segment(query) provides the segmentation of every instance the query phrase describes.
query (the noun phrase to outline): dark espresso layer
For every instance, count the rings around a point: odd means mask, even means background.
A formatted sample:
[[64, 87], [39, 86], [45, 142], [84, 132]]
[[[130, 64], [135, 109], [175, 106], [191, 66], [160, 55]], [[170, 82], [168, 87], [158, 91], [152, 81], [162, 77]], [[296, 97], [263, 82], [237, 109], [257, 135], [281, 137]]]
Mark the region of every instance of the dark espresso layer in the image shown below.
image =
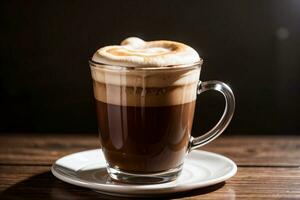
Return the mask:
[[167, 106], [147, 107], [139, 107], [115, 105], [104, 103], [100, 101], [96, 101], [100, 138], [103, 152], [110, 166], [129, 172], [146, 173], [153, 173], [163, 171], [177, 167], [183, 163], [184, 155], [186, 153], [192, 126], [195, 106], [195, 101], [183, 104]]

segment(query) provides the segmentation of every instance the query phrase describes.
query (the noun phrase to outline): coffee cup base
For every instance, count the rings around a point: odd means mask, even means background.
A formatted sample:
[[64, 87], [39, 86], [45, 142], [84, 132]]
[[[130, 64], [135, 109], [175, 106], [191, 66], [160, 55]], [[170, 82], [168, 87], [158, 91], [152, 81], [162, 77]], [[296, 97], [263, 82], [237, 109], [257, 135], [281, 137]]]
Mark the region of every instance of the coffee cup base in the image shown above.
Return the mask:
[[108, 173], [113, 180], [125, 183], [132, 184], [155, 184], [168, 182], [176, 180], [176, 178], [180, 175], [182, 170], [183, 164], [181, 164], [181, 165], [175, 168], [165, 171], [157, 173], [132, 173], [127, 172], [108, 166], [107, 165], [107, 169]]

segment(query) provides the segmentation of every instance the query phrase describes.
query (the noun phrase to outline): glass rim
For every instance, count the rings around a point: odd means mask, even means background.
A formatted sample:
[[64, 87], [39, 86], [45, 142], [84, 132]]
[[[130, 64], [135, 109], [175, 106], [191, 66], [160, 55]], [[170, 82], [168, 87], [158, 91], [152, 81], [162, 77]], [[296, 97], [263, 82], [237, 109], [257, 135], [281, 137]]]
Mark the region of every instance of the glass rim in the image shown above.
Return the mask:
[[197, 62], [189, 64], [170, 65], [169, 66], [159, 67], [140, 67], [130, 66], [132, 67], [126, 66], [109, 65], [107, 64], [101, 63], [94, 61], [91, 59], [89, 59], [89, 63], [91, 67], [93, 67], [101, 69], [116, 70], [120, 70], [141, 71], [149, 71], [172, 70], [179, 69], [185, 70], [190, 69], [196, 67], [201, 67], [203, 63], [203, 59], [199, 58], [201, 59]]

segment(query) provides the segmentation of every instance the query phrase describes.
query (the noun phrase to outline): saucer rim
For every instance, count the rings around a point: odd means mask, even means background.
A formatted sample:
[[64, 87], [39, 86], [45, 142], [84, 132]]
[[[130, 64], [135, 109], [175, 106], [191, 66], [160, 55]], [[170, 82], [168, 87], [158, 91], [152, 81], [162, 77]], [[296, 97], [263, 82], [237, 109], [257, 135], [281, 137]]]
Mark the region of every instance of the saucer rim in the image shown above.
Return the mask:
[[[212, 185], [225, 181], [234, 176], [237, 172], [237, 165], [230, 159], [222, 155], [216, 153], [200, 150], [193, 150], [190, 154], [203, 154], [214, 157], [220, 159], [229, 164], [231, 168], [228, 172], [223, 175], [219, 177], [210, 179], [205, 181], [196, 182], [185, 185], [172, 184], [173, 181], [166, 183], [155, 184], [147, 185], [108, 185], [100, 183], [91, 183], [87, 181], [79, 179], [75, 177], [66, 176], [56, 171], [55, 167], [57, 162], [67, 157], [72, 156], [76, 154], [86, 153], [94, 151], [98, 151], [102, 152], [102, 149], [93, 149], [91, 150], [87, 150], [69, 154], [60, 158], [54, 162], [51, 167], [51, 171], [54, 176], [60, 180], [68, 183], [74, 185], [81, 187], [88, 188], [95, 191], [100, 193], [121, 196], [134, 196], [144, 194], [142, 195], [153, 194], [163, 194], [175, 192], [181, 192], [198, 188], [206, 187]], [[158, 189], [153, 187], [153, 185], [161, 185], [162, 187]], [[189, 159], [188, 155], [186, 159]]]

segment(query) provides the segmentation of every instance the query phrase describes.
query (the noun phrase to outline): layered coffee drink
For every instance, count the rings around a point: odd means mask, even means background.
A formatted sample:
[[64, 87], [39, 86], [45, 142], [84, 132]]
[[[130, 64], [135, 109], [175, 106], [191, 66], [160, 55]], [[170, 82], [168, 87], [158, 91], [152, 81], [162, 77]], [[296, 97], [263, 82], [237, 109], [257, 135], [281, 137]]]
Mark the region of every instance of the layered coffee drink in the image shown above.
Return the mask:
[[172, 169], [181, 169], [184, 157], [186, 155], [192, 128], [197, 90], [197, 85], [199, 80], [201, 59], [195, 50], [185, 44], [164, 40], [147, 42], [137, 38], [128, 38], [119, 45], [107, 46], [100, 49], [92, 56], [91, 67], [97, 111], [100, 139], [103, 153], [110, 168], [133, 174], [150, 174], [163, 172]]

